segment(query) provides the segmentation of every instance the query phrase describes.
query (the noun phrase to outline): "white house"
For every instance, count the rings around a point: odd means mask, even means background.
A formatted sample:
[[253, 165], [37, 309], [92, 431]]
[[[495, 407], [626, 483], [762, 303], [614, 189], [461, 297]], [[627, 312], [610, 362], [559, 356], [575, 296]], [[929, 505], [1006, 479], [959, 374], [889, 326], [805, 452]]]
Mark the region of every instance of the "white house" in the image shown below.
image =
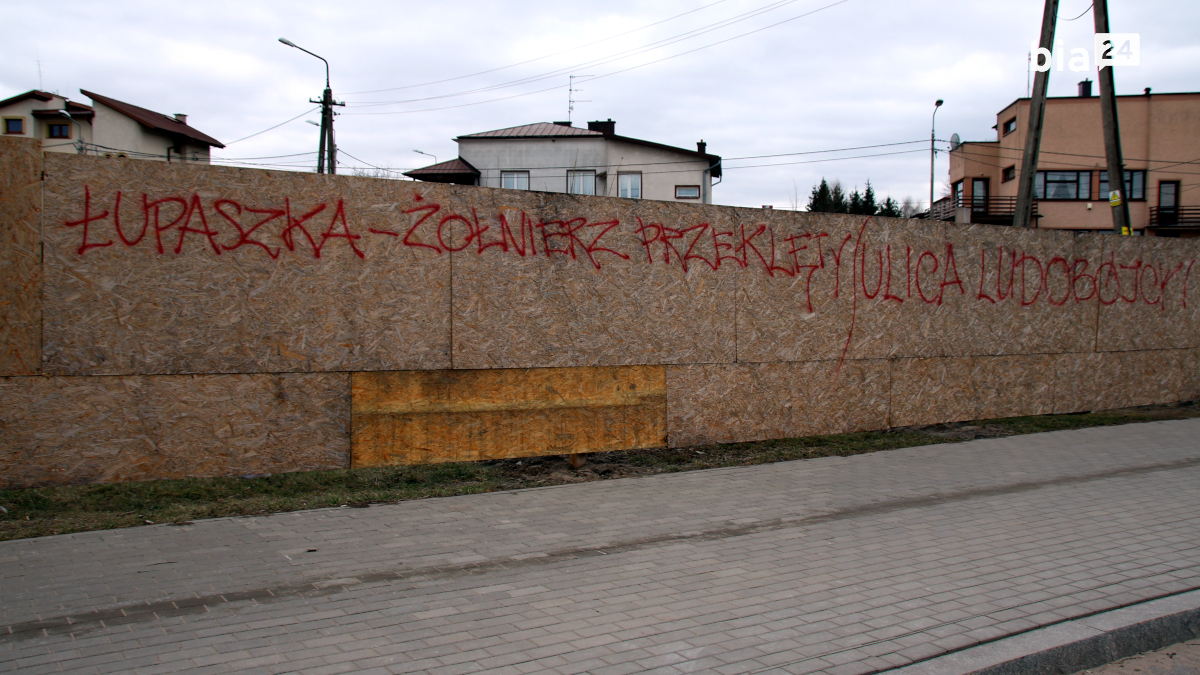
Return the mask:
[[186, 115], [169, 116], [83, 90], [83, 94], [92, 99], [92, 106], [74, 102], [59, 94], [33, 90], [0, 102], [0, 130], [4, 135], [40, 138], [46, 151], [123, 156], [164, 161], [187, 161], [209, 163], [211, 147], [224, 147], [220, 142], [188, 125]]
[[538, 123], [461, 136], [454, 139], [459, 145], [459, 156], [455, 159], [410, 171], [404, 175], [420, 180], [491, 187], [654, 200], [711, 203], [713, 179], [721, 179], [721, 157], [707, 153], [705, 141], [698, 142], [696, 151], [615, 135], [615, 121], [589, 121], [587, 129], [573, 127], [569, 122]]

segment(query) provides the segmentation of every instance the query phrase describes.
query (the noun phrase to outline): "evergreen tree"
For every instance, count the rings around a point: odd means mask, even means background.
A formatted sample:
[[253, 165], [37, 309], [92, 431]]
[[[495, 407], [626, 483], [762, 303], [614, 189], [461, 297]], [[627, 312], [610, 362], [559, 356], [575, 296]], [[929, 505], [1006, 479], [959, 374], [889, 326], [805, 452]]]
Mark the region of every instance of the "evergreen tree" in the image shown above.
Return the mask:
[[847, 213], [849, 209], [848, 200], [839, 181], [835, 181], [831, 187], [830, 194], [830, 207], [828, 212], [833, 213]]
[[893, 199], [889, 196], [884, 201], [877, 214], [884, 217], [893, 217], [898, 218], [903, 216], [900, 205]]
[[818, 186], [813, 188], [807, 208], [808, 212], [831, 212], [832, 201], [830, 188], [826, 180], [823, 178]]
[[863, 214], [863, 199], [856, 187], [849, 197], [848, 202], [848, 207], [846, 212], [850, 214], [860, 215]]
[[873, 188], [868, 179], [862, 199], [861, 210], [862, 215], [877, 215], [879, 208], [876, 202], [876, 197]]

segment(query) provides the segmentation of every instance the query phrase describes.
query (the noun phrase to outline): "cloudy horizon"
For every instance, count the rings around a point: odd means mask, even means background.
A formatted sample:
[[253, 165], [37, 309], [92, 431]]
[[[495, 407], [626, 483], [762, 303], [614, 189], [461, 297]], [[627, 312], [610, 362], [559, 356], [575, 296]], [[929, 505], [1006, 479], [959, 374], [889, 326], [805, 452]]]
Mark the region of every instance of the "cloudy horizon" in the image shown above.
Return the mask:
[[[0, 99], [41, 87], [86, 103], [81, 88], [167, 114], [187, 113], [190, 124], [228, 145], [213, 158], [243, 166], [311, 170], [315, 164], [318, 114], [308, 99], [320, 97], [326, 75], [321, 61], [276, 41], [283, 36], [329, 60], [333, 95], [346, 104], [336, 122], [341, 172], [378, 167], [405, 171], [434, 162], [456, 156], [455, 136], [537, 122], [567, 120], [570, 74], [577, 77], [573, 123], [612, 118], [618, 134], [691, 149], [702, 138], [724, 161], [724, 179], [714, 190], [714, 203], [744, 206], [803, 207], [813, 186], [825, 177], [852, 189], [871, 181], [879, 196], [928, 202], [930, 120], [936, 99], [946, 100], [936, 117], [938, 139], [992, 140], [996, 112], [1026, 94], [1029, 48], [1040, 30], [1041, 0], [896, 3], [882, 0], [684, 0], [648, 4], [621, 1], [574, 11], [540, 0], [514, 8], [500, 3], [435, 4], [379, 1], [342, 4], [213, 2], [200, 5], [68, 2], [24, 7], [2, 27]], [[1200, 6], [1164, 0], [1136, 2], [1110, 2], [1112, 31], [1141, 34], [1141, 66], [1116, 69], [1117, 93], [1196, 91], [1200, 46], [1187, 27], [1200, 24]], [[1092, 45], [1092, 17], [1087, 0], [1062, 0], [1056, 42], [1059, 53]], [[1096, 71], [1051, 70], [1050, 96], [1073, 96], [1078, 82]], [[944, 152], [936, 165], [939, 184], [945, 181], [948, 163]]]

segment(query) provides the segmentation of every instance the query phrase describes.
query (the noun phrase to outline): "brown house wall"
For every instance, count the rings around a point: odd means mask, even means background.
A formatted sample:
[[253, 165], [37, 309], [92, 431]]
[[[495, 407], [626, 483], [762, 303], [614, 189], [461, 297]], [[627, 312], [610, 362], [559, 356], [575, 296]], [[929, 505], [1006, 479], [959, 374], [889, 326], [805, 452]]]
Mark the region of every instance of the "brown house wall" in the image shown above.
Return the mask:
[[518, 192], [485, 188], [53, 155], [41, 160], [28, 142], [0, 138], [0, 166], [25, 197], [0, 199], [5, 263], [15, 269], [0, 298], [5, 316], [4, 360], [0, 421], [0, 483], [7, 486], [291, 471], [384, 463], [499, 457], [737, 441], [989, 417], [1071, 411], [1191, 399], [1200, 391], [1200, 273], [1192, 274], [1200, 247], [1189, 241], [1074, 237], [1068, 233]]

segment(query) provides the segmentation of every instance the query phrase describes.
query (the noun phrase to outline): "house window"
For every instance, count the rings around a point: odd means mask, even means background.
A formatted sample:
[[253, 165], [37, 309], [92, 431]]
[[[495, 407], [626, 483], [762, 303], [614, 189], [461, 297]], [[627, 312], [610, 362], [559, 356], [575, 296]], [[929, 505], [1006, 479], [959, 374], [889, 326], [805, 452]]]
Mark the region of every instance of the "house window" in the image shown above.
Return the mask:
[[700, 199], [700, 185], [693, 185], [683, 186], [677, 185], [675, 188], [675, 198], [680, 200], [685, 199]]
[[[1129, 200], [1145, 200], [1145, 184], [1146, 172], [1143, 170], [1134, 170], [1136, 171], [1124, 170], [1125, 184], [1125, 198]], [[1108, 171], [1101, 171], [1099, 174], [1099, 192], [1098, 197], [1102, 199], [1108, 197], [1111, 189], [1108, 182]]]
[[585, 195], [595, 195], [595, 171], [567, 171], [567, 192], [570, 194]]
[[1008, 182], [1014, 180], [1016, 175], [1015, 164], [1014, 166], [1007, 167], [1002, 170], [1002, 182]]
[[953, 204], [957, 207], [962, 206], [964, 194], [964, 181], [960, 180], [952, 184], [952, 192]]
[[24, 118], [20, 117], [16, 117], [14, 118], [4, 118], [3, 121], [5, 134], [24, 134]]
[[1017, 119], [1018, 118], [1014, 117], [1003, 123], [1003, 135], [1006, 136], [1016, 131], [1017, 125]]
[[47, 124], [48, 138], [53, 138], [70, 139], [70, 127], [69, 123], [57, 123], [53, 122]]
[[501, 187], [506, 189], [529, 190], [529, 171], [501, 171]]
[[1037, 199], [1046, 200], [1086, 200], [1090, 198], [1091, 171], [1038, 171], [1035, 178], [1035, 195]]
[[641, 179], [642, 177], [640, 173], [620, 173], [618, 176], [618, 196], [622, 198], [639, 199], [642, 197], [641, 188]]

